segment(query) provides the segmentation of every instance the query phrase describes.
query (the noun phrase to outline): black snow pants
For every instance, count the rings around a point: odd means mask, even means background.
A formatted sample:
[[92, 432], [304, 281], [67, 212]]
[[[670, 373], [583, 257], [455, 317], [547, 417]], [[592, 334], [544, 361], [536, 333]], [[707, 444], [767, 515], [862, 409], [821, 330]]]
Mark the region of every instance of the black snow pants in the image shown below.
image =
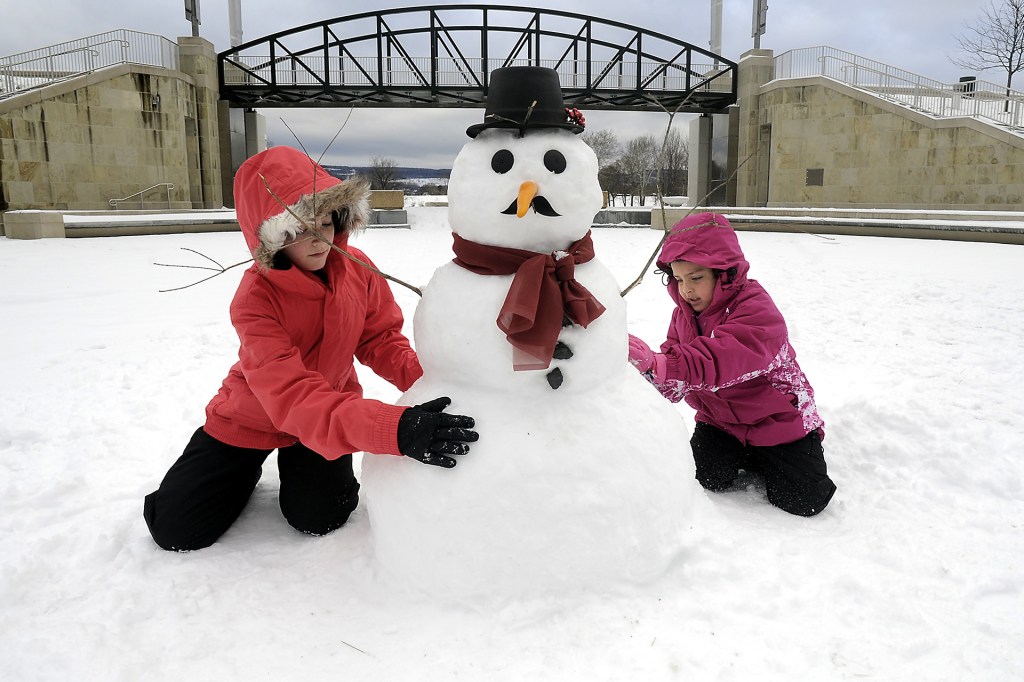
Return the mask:
[[[158, 489], [144, 498], [144, 517], [155, 541], [162, 549], [181, 551], [200, 549], [212, 545], [236, 520], [246, 505], [260, 478], [263, 464], [272, 450], [240, 448], [222, 443], [199, 428], [194, 434], [180, 457], [167, 472]], [[295, 529], [314, 535], [324, 535], [342, 526], [357, 505], [359, 485], [353, 473], [351, 454], [330, 461], [300, 443], [277, 450], [280, 478], [279, 504], [285, 518]]]
[[729, 488], [741, 469], [762, 474], [765, 480], [768, 502], [789, 513], [804, 516], [813, 516], [825, 509], [837, 488], [828, 476], [820, 436], [816, 430], [794, 442], [773, 446], [753, 446], [745, 445], [729, 434], [706, 423], [697, 422], [690, 442], [696, 467], [696, 478], [704, 488], [716, 492]]

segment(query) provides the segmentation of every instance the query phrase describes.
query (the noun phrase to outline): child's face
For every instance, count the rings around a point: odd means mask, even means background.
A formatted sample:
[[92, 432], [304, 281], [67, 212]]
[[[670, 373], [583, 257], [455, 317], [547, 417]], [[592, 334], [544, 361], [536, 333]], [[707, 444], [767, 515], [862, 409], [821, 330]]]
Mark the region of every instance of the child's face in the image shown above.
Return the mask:
[[330, 244], [333, 240], [335, 229], [330, 215], [320, 218], [319, 227], [323, 240], [317, 239], [309, 229], [297, 235], [294, 242], [284, 247], [283, 252], [295, 266], [308, 271], [315, 271], [323, 268], [331, 250]]
[[685, 261], [675, 261], [670, 264], [674, 278], [677, 282], [680, 295], [692, 308], [695, 312], [699, 313], [706, 309], [711, 302], [717, 278], [712, 269]]

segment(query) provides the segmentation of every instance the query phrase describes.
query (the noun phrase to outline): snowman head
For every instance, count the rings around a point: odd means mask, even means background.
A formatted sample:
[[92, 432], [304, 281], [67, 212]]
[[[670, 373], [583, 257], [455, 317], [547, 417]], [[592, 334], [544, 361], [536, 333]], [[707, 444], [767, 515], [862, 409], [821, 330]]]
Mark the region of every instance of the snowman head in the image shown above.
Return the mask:
[[597, 160], [591, 148], [576, 136], [584, 129], [582, 115], [565, 107], [557, 72], [545, 67], [517, 66], [497, 69], [491, 73], [484, 122], [468, 127], [467, 134], [473, 138], [456, 157], [449, 182], [449, 218], [453, 231], [465, 239], [487, 245], [508, 247], [547, 253], [562, 250], [585, 235], [602, 203]]
[[585, 235], [602, 205], [602, 194], [598, 179], [598, 165], [596, 156], [589, 146], [570, 131], [554, 128], [531, 130], [521, 135], [517, 130], [494, 128], [482, 131], [461, 150], [453, 165], [449, 183], [449, 218], [453, 231], [465, 239], [487, 245], [507, 247], [547, 253], [565, 248]]

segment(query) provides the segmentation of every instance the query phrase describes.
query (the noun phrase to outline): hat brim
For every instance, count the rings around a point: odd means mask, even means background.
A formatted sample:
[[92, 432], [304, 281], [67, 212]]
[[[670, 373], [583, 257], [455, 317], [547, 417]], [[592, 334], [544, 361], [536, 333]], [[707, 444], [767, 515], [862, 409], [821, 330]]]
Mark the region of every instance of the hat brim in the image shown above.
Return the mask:
[[[486, 129], [496, 128], [514, 130], [518, 130], [522, 127], [513, 121], [499, 120], [476, 124], [467, 128], [466, 133], [469, 137], [473, 138], [477, 137], [479, 133]], [[536, 123], [538, 124], [529, 124], [525, 127], [525, 131], [541, 129], [561, 129], [568, 130], [574, 134], [580, 134], [585, 130], [584, 126], [572, 123], [552, 124]]]

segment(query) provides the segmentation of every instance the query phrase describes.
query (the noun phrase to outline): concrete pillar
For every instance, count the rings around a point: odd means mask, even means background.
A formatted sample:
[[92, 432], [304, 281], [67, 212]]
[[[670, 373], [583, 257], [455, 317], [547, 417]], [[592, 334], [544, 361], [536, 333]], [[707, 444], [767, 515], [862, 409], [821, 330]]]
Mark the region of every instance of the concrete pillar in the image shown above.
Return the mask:
[[760, 110], [759, 101], [760, 87], [774, 79], [774, 54], [772, 50], [754, 49], [743, 54], [738, 64], [738, 101], [739, 111], [737, 149], [736, 204], [740, 206], [753, 206], [764, 205], [767, 199], [770, 144], [765, 143], [770, 139], [770, 131], [762, 130], [762, 126], [771, 126], [766, 113]]
[[246, 159], [267, 148], [266, 127], [266, 117], [252, 109], [232, 108], [227, 100], [220, 100], [218, 104], [220, 129], [220, 170], [224, 207], [234, 207], [233, 188], [234, 175], [239, 167]]
[[179, 69], [193, 79], [195, 86], [196, 110], [195, 130], [196, 142], [196, 162], [190, 172], [194, 177], [190, 178], [192, 187], [198, 188], [198, 196], [194, 194], [192, 198], [193, 208], [221, 208], [224, 204], [220, 162], [219, 83], [217, 68], [217, 54], [212, 43], [200, 37], [178, 37]]
[[725, 206], [737, 206], [737, 167], [739, 124], [739, 106], [730, 106], [727, 115], [728, 126], [727, 139], [727, 164], [728, 180], [726, 190]]
[[252, 109], [246, 109], [244, 115], [245, 143], [246, 159], [258, 153], [267, 149], [266, 134], [266, 121], [264, 116]]
[[233, 178], [235, 167], [232, 162], [233, 154], [233, 131], [236, 124], [235, 119], [236, 112], [240, 116], [240, 112], [231, 109], [228, 102], [222, 99], [218, 101], [219, 144], [220, 150], [220, 173], [222, 193], [224, 207], [234, 208], [233, 193]]
[[689, 154], [687, 190], [690, 206], [704, 205], [711, 188], [711, 156], [712, 118], [708, 115], [704, 114], [690, 121], [689, 138]]

